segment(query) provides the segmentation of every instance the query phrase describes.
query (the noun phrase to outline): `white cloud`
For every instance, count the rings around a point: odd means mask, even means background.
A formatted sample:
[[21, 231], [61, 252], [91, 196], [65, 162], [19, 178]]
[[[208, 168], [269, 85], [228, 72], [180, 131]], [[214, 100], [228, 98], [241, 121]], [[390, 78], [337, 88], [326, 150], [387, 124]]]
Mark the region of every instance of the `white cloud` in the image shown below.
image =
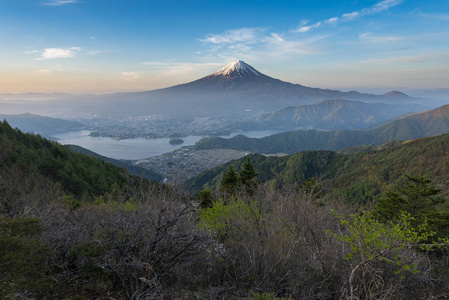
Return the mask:
[[311, 38], [295, 40], [296, 39], [288, 39], [272, 32], [271, 37], [267, 37], [264, 41], [266, 45], [268, 52], [274, 57], [285, 58], [294, 55], [311, 55], [316, 54], [321, 52], [317, 47], [311, 46], [316, 42], [326, 37], [322, 36], [316, 36]]
[[325, 21], [326, 23], [333, 24], [337, 23], [339, 19], [338, 17], [335, 17], [331, 18]]
[[148, 71], [154, 76], [161, 77], [171, 77], [189, 75], [189, 77], [198, 77], [203, 76], [216, 71], [224, 65], [230, 62], [227, 60], [223, 60], [222, 62], [208, 63], [204, 63], [200, 62], [196, 63], [188, 62], [181, 62], [173, 61], [167, 60], [169, 61], [151, 61], [142, 63], [143, 65], [151, 67]]
[[66, 49], [58, 48], [45, 48], [40, 59], [46, 59], [65, 58], [71, 58], [75, 56], [77, 51], [81, 50], [80, 49], [79, 47], [74, 47]]
[[29, 50], [31, 51], [26, 51], [23, 53], [28, 54], [32, 54], [40, 52], [37, 50]]
[[359, 16], [369, 15], [381, 12], [389, 9], [402, 3], [405, 0], [384, 0], [377, 3], [370, 7], [362, 9], [363, 10], [356, 11], [342, 15], [342, 18], [346, 20], [351, 20]]
[[[323, 51], [314, 45], [317, 41], [324, 38], [323, 36], [318, 36], [307, 38], [298, 38], [296, 34], [291, 35], [297, 31], [292, 31], [285, 33], [277, 33], [275, 32], [267, 33], [265, 29], [257, 28], [250, 31], [251, 34], [245, 35], [249, 38], [241, 38], [242, 32], [246, 32], [247, 27], [240, 30], [226, 31], [222, 34], [207, 35], [207, 39], [202, 39], [203, 42], [208, 41], [209, 48], [202, 52], [201, 59], [209, 61], [220, 61], [226, 63], [233, 60], [238, 59], [255, 62], [269, 60], [284, 60], [296, 56], [317, 54]], [[187, 73], [187, 66], [181, 68], [178, 66], [176, 70], [183, 70]], [[317, 27], [322, 25], [322, 21], [309, 26]], [[300, 26], [305, 27], [308, 21], [301, 21]], [[215, 39], [211, 40], [212, 36]]]
[[275, 40], [279, 42], [281, 42], [285, 41], [280, 35], [275, 33], [271, 33], [271, 37]]
[[207, 35], [205, 39], [200, 39], [200, 41], [215, 44], [220, 44], [243, 43], [253, 43], [257, 41], [264, 30], [261, 28], [240, 28], [242, 29], [237, 29], [225, 31], [223, 34], [213, 35]]
[[312, 25], [306, 26], [301, 26], [297, 28], [294, 32], [298, 32], [301, 33], [306, 32], [314, 28], [316, 28], [320, 26], [321, 26], [321, 22], [318, 22]]
[[354, 11], [350, 13], [346, 13], [341, 16], [341, 18], [337, 17], [333, 17], [326, 20], [320, 21], [312, 25], [307, 25], [307, 21], [302, 21], [299, 26], [294, 32], [298, 32], [301, 33], [309, 31], [314, 28], [316, 28], [323, 24], [335, 24], [341, 19], [345, 21], [349, 21], [361, 16], [368, 15], [381, 12], [386, 10], [397, 5], [401, 4], [404, 0], [385, 0], [378, 2], [372, 6], [367, 8], [362, 9], [358, 11]]
[[403, 37], [389, 36], [371, 36], [373, 35], [369, 32], [367, 32], [359, 35], [359, 39], [369, 42], [378, 43], [389, 42], [401, 40], [403, 39]]
[[355, 18], [360, 15], [360, 13], [356, 11], [355, 12], [343, 14], [342, 17], [342, 18], [346, 20], [350, 20]]
[[135, 72], [122, 72], [122, 74], [121, 79], [128, 80], [128, 81], [135, 80], [141, 78], [141, 75], [139, 73]]
[[59, 6], [68, 4], [72, 4], [79, 3], [78, 0], [49, 0], [51, 1], [44, 2], [43, 5], [50, 6]]
[[402, 3], [404, 1], [402, 0], [384, 0], [382, 1], [377, 3], [371, 7], [367, 9], [361, 10], [366, 14], [370, 14], [374, 13], [381, 12], [390, 8], [398, 5]]

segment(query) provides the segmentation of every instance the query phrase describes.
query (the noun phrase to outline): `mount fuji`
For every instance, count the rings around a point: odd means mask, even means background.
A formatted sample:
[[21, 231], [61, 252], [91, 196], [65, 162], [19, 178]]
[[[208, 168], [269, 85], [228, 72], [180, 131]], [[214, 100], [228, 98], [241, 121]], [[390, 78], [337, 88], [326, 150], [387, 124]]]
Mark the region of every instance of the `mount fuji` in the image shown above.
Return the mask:
[[102, 96], [100, 101], [93, 101], [97, 104], [102, 103], [94, 109], [104, 115], [124, 114], [133, 116], [155, 114], [168, 114], [178, 117], [206, 117], [239, 118], [258, 115], [291, 106], [295, 106], [315, 103], [319, 101], [335, 99], [408, 104], [413, 98], [407, 96], [397, 97], [397, 93], [382, 95], [365, 94], [354, 91], [346, 92], [335, 90], [312, 88], [275, 79], [262, 73], [243, 61], [237, 60], [227, 65], [216, 72], [194, 81], [162, 89], [143, 92], [123, 93]]

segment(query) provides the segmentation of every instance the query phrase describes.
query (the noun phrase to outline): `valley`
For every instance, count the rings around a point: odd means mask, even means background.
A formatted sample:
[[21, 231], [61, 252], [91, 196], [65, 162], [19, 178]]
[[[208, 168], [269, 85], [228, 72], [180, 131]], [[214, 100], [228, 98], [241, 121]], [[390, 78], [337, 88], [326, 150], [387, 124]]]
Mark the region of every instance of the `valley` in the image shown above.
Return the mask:
[[146, 169], [150, 169], [162, 175], [164, 179], [163, 182], [168, 184], [181, 185], [188, 179], [200, 174], [205, 171], [219, 166], [232, 160], [238, 159], [248, 154], [248, 152], [224, 149], [204, 150], [194, 150], [192, 146], [186, 146], [177, 150], [156, 156], [136, 161], [133, 161], [134, 164]]
[[[380, 145], [392, 140], [407, 140], [449, 132], [448, 121], [448, 105], [432, 110], [431, 101], [410, 97], [403, 93], [396, 91], [378, 95], [311, 88], [278, 80], [263, 74], [245, 62], [237, 60], [209, 75], [191, 82], [163, 89], [145, 92], [89, 96], [52, 95], [51, 99], [34, 102], [32, 108], [37, 111], [49, 103], [58, 104], [54, 97], [64, 97], [59, 101], [75, 112], [71, 121], [28, 114], [1, 116], [14, 126], [53, 138], [64, 144], [75, 144], [112, 159], [132, 160], [141, 167], [157, 173], [169, 183], [179, 184], [200, 173], [242, 156], [246, 153], [287, 154], [308, 150], [340, 150], [344, 148], [363, 145]], [[85, 131], [51, 133], [49, 127], [60, 130], [81, 129]], [[174, 146], [168, 142], [175, 138], [182, 138], [183, 142]], [[65, 108], [56, 105], [52, 108], [62, 114]], [[109, 111], [105, 110], [105, 100]]]

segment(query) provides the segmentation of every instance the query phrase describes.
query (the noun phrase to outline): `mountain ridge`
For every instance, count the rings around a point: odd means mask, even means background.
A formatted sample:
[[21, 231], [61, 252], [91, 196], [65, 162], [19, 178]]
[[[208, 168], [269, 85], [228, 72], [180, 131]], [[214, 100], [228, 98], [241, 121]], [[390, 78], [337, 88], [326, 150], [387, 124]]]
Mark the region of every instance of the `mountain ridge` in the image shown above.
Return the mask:
[[353, 146], [368, 144], [380, 145], [393, 140], [408, 140], [417, 139], [422, 137], [435, 136], [449, 132], [449, 104], [435, 109], [413, 114], [409, 116], [395, 120], [381, 126], [363, 131], [347, 130], [320, 131], [316, 130], [302, 130], [285, 132], [258, 139], [239, 135], [229, 139], [214, 137], [205, 138], [196, 143], [194, 147], [197, 150], [215, 149], [219, 148], [224, 149], [229, 149], [262, 153], [286, 153], [290, 154], [300, 151], [323, 149], [334, 151]]
[[314, 88], [288, 82], [273, 78], [258, 71], [250, 65], [243, 61], [235, 61], [213, 73], [192, 81], [160, 89], [139, 92], [114, 94], [100, 97], [109, 107], [96, 107], [99, 112], [113, 114], [119, 111], [123, 114], [135, 115], [154, 114], [158, 113], [189, 117], [206, 117], [215, 116], [219, 118], [244, 118], [292, 106], [311, 104], [321, 100], [340, 99], [373, 102], [392, 102], [399, 103], [410, 102], [417, 99], [406, 96], [402, 98], [362, 93], [356, 91], [344, 92], [336, 90]]

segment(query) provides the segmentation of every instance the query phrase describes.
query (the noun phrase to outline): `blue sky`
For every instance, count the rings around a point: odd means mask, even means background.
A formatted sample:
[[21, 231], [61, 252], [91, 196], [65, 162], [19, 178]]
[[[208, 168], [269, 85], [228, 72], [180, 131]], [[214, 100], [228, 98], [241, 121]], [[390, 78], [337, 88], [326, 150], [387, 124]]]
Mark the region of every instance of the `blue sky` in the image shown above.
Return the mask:
[[279, 1], [210, 1], [93, 0], [0, 0], [0, 93], [41, 92], [94, 93], [146, 90], [164, 87], [186, 82], [202, 77], [237, 59], [243, 60], [267, 75], [287, 81], [313, 87], [349, 90], [384, 92], [391, 90], [403, 90], [449, 88], [449, 0], [399, 0], [319, 1], [315, 0]]

